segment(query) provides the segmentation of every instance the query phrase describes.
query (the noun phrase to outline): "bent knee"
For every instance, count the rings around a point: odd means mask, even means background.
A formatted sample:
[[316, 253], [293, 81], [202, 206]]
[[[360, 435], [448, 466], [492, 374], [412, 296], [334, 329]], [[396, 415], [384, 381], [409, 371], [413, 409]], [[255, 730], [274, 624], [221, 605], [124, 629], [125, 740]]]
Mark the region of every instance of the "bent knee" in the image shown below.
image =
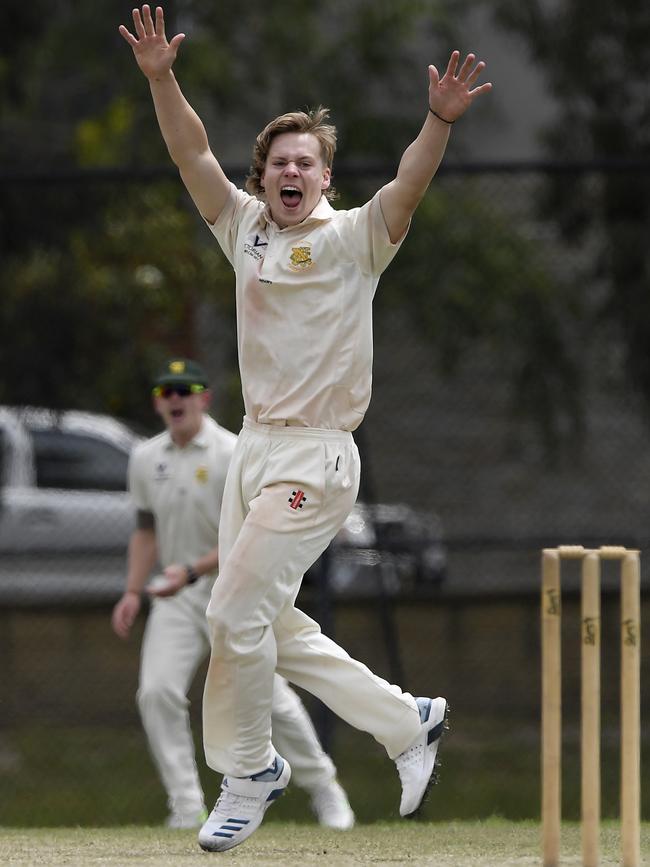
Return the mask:
[[184, 708], [188, 706], [189, 702], [187, 698], [182, 691], [170, 688], [168, 684], [160, 683], [151, 683], [139, 688], [136, 695], [136, 702], [141, 714], [159, 709], [164, 710], [172, 708]]
[[258, 626], [246, 628], [229, 623], [217, 613], [208, 615], [208, 619], [213, 653], [230, 656], [239, 656], [245, 654], [254, 654], [262, 648], [272, 635], [272, 631], [269, 626]]

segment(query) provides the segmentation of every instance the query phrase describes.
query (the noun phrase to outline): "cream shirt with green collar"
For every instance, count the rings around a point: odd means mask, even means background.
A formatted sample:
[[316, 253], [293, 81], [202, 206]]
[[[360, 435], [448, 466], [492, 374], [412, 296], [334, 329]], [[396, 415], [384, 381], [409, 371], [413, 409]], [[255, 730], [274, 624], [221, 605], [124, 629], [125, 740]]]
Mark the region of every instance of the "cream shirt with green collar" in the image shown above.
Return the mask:
[[362, 420], [370, 400], [372, 376], [372, 301], [380, 276], [402, 243], [391, 243], [380, 206], [379, 193], [361, 207], [349, 210], [334, 210], [323, 196], [311, 215], [298, 225], [279, 229], [263, 202], [232, 186], [230, 198], [214, 225], [208, 224], [236, 273], [236, 288], [239, 360], [246, 416], [256, 422], [353, 431]]
[[217, 545], [222, 496], [226, 476], [237, 437], [217, 424], [212, 418], [205, 415], [199, 433], [182, 449], [177, 446], [166, 431], [138, 445], [131, 455], [129, 466], [129, 488], [132, 500], [137, 509], [153, 512], [160, 564], [164, 569], [167, 565], [193, 563]]

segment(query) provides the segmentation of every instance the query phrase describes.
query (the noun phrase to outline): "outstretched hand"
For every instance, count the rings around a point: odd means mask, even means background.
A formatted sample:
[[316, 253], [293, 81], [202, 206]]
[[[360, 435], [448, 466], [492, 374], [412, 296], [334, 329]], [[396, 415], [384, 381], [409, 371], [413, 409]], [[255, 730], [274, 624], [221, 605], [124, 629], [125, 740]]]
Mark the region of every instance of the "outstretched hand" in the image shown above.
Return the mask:
[[474, 65], [476, 55], [469, 53], [459, 70], [460, 52], [456, 50], [452, 52], [444, 77], [440, 78], [437, 68], [433, 65], [429, 66], [429, 108], [440, 117], [450, 123], [454, 121], [464, 113], [478, 95], [488, 92], [492, 88], [492, 84], [488, 82], [473, 88], [485, 66], [485, 62], [481, 61]]
[[159, 78], [169, 72], [175, 60], [179, 46], [185, 37], [184, 33], [179, 33], [168, 42], [165, 33], [163, 8], [158, 6], [155, 11], [155, 24], [152, 17], [149, 5], [144, 4], [141, 12], [137, 7], [133, 11], [133, 20], [136, 37], [124, 25], [120, 25], [119, 32], [132, 48], [137, 62], [144, 75], [149, 79]]

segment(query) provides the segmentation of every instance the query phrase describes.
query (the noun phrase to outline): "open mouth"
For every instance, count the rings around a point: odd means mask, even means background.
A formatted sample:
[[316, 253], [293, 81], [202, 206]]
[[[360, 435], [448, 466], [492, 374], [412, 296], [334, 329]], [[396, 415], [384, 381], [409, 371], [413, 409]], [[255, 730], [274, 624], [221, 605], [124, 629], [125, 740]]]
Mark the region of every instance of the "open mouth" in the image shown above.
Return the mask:
[[170, 414], [172, 418], [177, 419], [182, 418], [184, 414], [184, 410], [181, 408], [175, 408], [170, 411]]
[[298, 207], [302, 199], [303, 194], [296, 186], [283, 186], [281, 190], [281, 199], [284, 206], [291, 209]]

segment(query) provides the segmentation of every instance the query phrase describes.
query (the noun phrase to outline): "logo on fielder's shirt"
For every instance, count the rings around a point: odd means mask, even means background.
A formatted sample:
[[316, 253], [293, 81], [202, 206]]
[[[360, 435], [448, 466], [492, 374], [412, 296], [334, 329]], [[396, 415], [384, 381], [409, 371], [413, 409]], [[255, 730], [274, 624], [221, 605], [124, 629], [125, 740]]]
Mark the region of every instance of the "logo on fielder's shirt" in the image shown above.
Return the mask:
[[171, 476], [168, 466], [165, 462], [160, 462], [155, 465], [155, 475], [154, 477], [155, 481], [164, 481], [170, 478]]
[[292, 491], [292, 496], [288, 500], [290, 507], [295, 510], [303, 508], [303, 505], [306, 500], [306, 497], [303, 491], [299, 489]]
[[311, 246], [309, 242], [303, 242], [303, 245], [297, 247], [293, 247], [291, 253], [289, 266], [291, 270], [298, 272], [307, 270], [313, 266], [314, 262], [311, 257]]
[[207, 483], [208, 479], [208, 470], [207, 466], [203, 465], [196, 468], [195, 473], [195, 477], [198, 482], [203, 484]]

